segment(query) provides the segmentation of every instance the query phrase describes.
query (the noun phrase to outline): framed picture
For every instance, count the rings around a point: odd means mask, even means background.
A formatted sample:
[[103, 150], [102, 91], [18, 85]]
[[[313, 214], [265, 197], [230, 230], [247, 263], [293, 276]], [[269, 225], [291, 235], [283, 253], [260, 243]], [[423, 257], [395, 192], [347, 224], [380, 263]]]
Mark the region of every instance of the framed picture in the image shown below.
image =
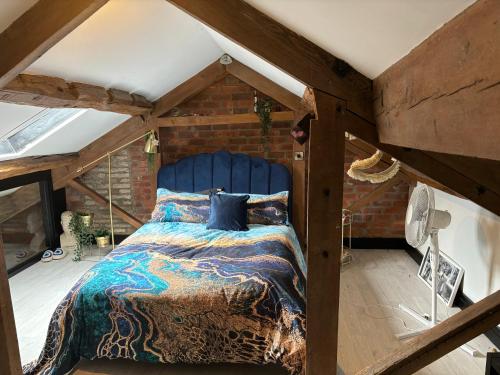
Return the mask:
[[[463, 268], [453, 261], [444, 253], [440, 252], [439, 257], [439, 262], [437, 274], [437, 295], [447, 306], [451, 307], [463, 277], [464, 272]], [[432, 286], [432, 276], [430, 258], [430, 247], [428, 247], [418, 272], [418, 277], [431, 288]]]

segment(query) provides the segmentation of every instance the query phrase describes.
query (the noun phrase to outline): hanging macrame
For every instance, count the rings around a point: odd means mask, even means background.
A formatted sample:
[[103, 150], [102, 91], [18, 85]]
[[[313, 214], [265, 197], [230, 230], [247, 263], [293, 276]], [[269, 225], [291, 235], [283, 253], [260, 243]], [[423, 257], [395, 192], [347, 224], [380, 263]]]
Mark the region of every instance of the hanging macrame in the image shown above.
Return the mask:
[[383, 155], [382, 151], [377, 150], [377, 152], [369, 158], [361, 160], [357, 160], [352, 163], [347, 173], [351, 178], [361, 181], [368, 181], [372, 183], [381, 183], [386, 181], [394, 177], [398, 173], [400, 166], [400, 162], [393, 158], [392, 161], [393, 161], [392, 165], [385, 170], [380, 172], [372, 173], [368, 173], [363, 171], [375, 166], [381, 159]]

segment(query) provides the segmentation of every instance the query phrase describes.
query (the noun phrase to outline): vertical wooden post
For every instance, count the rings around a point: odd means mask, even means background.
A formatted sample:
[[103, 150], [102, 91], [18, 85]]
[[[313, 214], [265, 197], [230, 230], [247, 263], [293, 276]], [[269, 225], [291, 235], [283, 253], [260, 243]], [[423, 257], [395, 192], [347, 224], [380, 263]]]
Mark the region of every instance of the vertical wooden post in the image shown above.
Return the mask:
[[296, 152], [302, 152], [304, 156], [304, 160], [295, 160], [295, 155], [292, 164], [293, 192], [293, 225], [300, 243], [304, 251], [306, 248], [306, 216], [307, 218], [306, 205], [307, 194], [306, 167], [307, 160], [306, 151], [307, 144], [301, 145], [294, 141], [293, 146], [294, 155]]
[[20, 357], [17, 337], [8, 281], [7, 276], [3, 245], [2, 239], [0, 233], [0, 374], [11, 375], [18, 375], [22, 374]]
[[309, 146], [308, 197], [308, 210], [307, 233], [308, 245], [307, 262], [308, 266], [307, 287], [307, 330], [306, 353], [306, 375], [336, 375], [340, 271], [343, 179], [344, 171], [344, 130], [343, 117], [345, 102], [314, 89], [314, 96], [316, 104], [316, 120], [311, 121]]

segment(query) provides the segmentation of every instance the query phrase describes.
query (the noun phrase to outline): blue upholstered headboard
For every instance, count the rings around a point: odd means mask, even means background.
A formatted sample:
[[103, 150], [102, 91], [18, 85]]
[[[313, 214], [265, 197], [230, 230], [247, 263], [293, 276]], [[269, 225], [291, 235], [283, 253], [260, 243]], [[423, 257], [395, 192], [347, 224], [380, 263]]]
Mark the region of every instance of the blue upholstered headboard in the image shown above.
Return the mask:
[[163, 166], [159, 169], [157, 180], [158, 187], [166, 188], [171, 190], [187, 192], [196, 192], [214, 188], [219, 188], [223, 187], [226, 192], [237, 193], [271, 194], [287, 190], [289, 191], [289, 211], [291, 208], [292, 184], [290, 172], [284, 165], [271, 163], [264, 159], [243, 154], [234, 154], [224, 151], [219, 151], [211, 154], [203, 153], [187, 157], [179, 160], [175, 163]]

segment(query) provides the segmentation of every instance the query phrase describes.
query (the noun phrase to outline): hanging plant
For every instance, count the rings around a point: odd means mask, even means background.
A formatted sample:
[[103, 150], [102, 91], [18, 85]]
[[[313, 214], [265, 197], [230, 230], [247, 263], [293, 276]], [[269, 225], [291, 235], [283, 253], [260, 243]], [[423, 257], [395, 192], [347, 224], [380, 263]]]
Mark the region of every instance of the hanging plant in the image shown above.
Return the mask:
[[255, 110], [258, 116], [261, 123], [261, 130], [262, 140], [264, 147], [266, 158], [269, 151], [269, 134], [272, 127], [271, 112], [273, 104], [271, 100], [265, 99], [256, 99]]

